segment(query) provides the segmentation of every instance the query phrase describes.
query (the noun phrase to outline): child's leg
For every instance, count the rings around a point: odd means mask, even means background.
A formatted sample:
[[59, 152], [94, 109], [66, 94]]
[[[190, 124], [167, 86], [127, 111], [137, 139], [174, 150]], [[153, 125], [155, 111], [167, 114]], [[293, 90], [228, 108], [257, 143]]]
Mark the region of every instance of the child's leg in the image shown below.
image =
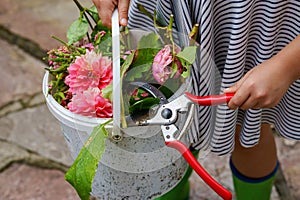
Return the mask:
[[240, 127], [238, 127], [236, 137], [235, 149], [232, 155], [231, 160], [231, 168], [233, 172], [233, 177], [235, 189], [237, 200], [246, 200], [250, 199], [261, 200], [269, 200], [273, 183], [273, 182], [278, 165], [275, 141], [272, 132], [270, 125], [262, 124], [260, 139], [259, 144], [251, 148], [245, 148], [240, 145], [239, 138]]

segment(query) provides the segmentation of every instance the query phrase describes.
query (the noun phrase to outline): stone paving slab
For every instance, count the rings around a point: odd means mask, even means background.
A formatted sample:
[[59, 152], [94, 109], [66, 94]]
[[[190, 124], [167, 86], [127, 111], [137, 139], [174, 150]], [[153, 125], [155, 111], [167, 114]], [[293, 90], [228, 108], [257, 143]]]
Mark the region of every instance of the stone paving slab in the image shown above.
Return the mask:
[[64, 179], [64, 174], [60, 171], [48, 169], [43, 169], [23, 164], [13, 164], [11, 167], [0, 174], [0, 189], [1, 195], [0, 199], [7, 200], [80, 200], [76, 192]]
[[[60, 38], [65, 39], [65, 33], [70, 24], [74, 20], [78, 17], [78, 10], [72, 0], [65, 1], [57, 0], [46, 1], [44, 0], [1, 0], [0, 13], [0, 23], [15, 33], [28, 38], [40, 44], [43, 49], [48, 49], [56, 47], [59, 44], [49, 37], [54, 35]], [[80, 0], [82, 4], [87, 6], [92, 5], [92, 0]]]
[[287, 140], [280, 138], [279, 138], [275, 141], [277, 141], [277, 145], [279, 161], [280, 161], [288, 186], [290, 189], [292, 194], [295, 199], [296, 200], [300, 199], [300, 147], [300, 143], [298, 142]]
[[33, 108], [29, 108], [21, 111], [12, 113], [1, 119], [0, 124], [0, 138], [8, 142], [16, 144], [21, 147], [30, 151], [37, 152], [41, 156], [65, 165], [70, 165], [71, 161], [70, 156], [63, 137], [61, 133], [60, 127], [54, 118], [50, 113], [45, 105], [39, 106]]
[[25, 53], [17, 47], [9, 44], [1, 39], [0, 42], [0, 62], [1, 68], [0, 72], [1, 80], [0, 92], [1, 96], [0, 101], [0, 107], [8, 104], [12, 104], [18, 101], [20, 104], [14, 108], [15, 110], [20, 109], [25, 106], [29, 106], [31, 98], [36, 94], [40, 93], [41, 87], [41, 79], [44, 73], [44, 66], [41, 61], [35, 59]]
[[[6, 169], [11, 164], [14, 162], [23, 160], [29, 157], [29, 153], [26, 150], [15, 145], [7, 142], [8, 141], [0, 141], [0, 172]], [[0, 177], [2, 177], [1, 175], [0, 173]]]

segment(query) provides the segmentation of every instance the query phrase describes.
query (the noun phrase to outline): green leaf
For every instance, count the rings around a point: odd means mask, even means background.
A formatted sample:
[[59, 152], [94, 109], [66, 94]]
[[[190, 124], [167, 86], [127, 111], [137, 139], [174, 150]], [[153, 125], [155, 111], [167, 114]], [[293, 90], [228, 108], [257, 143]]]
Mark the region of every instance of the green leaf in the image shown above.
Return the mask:
[[142, 37], [141, 37], [140, 41], [139, 41], [137, 49], [151, 48], [152, 49], [160, 49], [162, 46], [162, 44], [159, 37], [156, 33], [150, 33], [146, 35]]
[[107, 121], [107, 122], [97, 126], [94, 128], [89, 138], [84, 145], [76, 159], [65, 175], [65, 179], [73, 186], [82, 200], [90, 200], [90, 193], [92, 189], [92, 184], [96, 171], [98, 167], [98, 164], [105, 150], [105, 140], [108, 134], [104, 126], [111, 122], [111, 120]]
[[[109, 32], [106, 32], [108, 33], [104, 35], [101, 39], [100, 44], [99, 42], [98, 47], [99, 53], [100, 51], [103, 55], [107, 55], [111, 54], [112, 50], [112, 38]], [[92, 35], [93, 39], [95, 36], [96, 35]]]
[[184, 78], [185, 78], [189, 77], [190, 73], [190, 67], [188, 67], [187, 66], [186, 71], [185, 71], [180, 75]]
[[89, 25], [88, 24], [87, 20], [83, 18], [78, 18], [80, 19], [75, 20], [70, 26], [67, 32], [67, 34], [68, 44], [70, 45], [78, 41], [84, 37], [88, 32]]
[[102, 89], [102, 94], [103, 98], [109, 99], [112, 103], [113, 97], [112, 98], [113, 88], [112, 81], [109, 85]]
[[[94, 43], [95, 46], [99, 45], [101, 51], [105, 50], [105, 52], [109, 52], [110, 50], [110, 48], [107, 48], [111, 46], [111, 30], [107, 27], [103, 25], [101, 20], [100, 19], [94, 27], [91, 34], [91, 38]], [[107, 33], [99, 39], [101, 41], [94, 41], [96, 35], [99, 34], [100, 31], [103, 31]], [[102, 44], [103, 40], [106, 42]], [[107, 41], [104, 40], [109, 40]]]
[[176, 73], [178, 70], [178, 66], [176, 62], [172, 62], [172, 66], [171, 70], [172, 68], [172, 73], [170, 77], [173, 77]]
[[132, 53], [126, 57], [126, 59], [122, 65], [121, 68], [120, 72], [121, 76], [121, 78], [122, 80], [126, 72], [129, 68], [132, 63], [133, 63], [135, 52]]
[[65, 99], [65, 96], [63, 92], [55, 92], [57, 93], [53, 94], [53, 97], [56, 98]]
[[194, 62], [196, 58], [196, 53], [197, 47], [195, 46], [190, 46], [186, 47], [180, 52], [175, 56], [181, 60], [182, 62], [182, 60], [186, 63], [183, 65], [192, 65]]
[[153, 106], [159, 104], [160, 100], [159, 98], [148, 97], [143, 99], [139, 101], [138, 101], [129, 107], [129, 112], [132, 114], [137, 113], [143, 110], [148, 110]]
[[175, 56], [180, 60], [181, 64], [187, 69], [180, 75], [184, 78], [187, 78], [190, 74], [190, 66], [195, 62], [196, 56], [197, 46], [189, 46], [185, 48], [180, 52]]
[[[132, 52], [131, 54], [126, 57], [126, 59], [122, 65], [120, 71], [121, 80], [123, 80], [123, 78], [126, 72], [132, 63], [134, 59], [135, 52]], [[127, 127], [127, 123], [125, 118], [125, 114], [128, 106], [126, 101], [126, 104], [125, 104], [123, 95], [122, 92], [123, 84], [121, 81], [121, 120], [122, 128], [126, 128]]]
[[125, 79], [130, 82], [131, 81], [132, 81], [142, 78], [143, 76], [144, 78], [143, 73], [148, 72], [152, 73], [150, 72], [152, 64], [153, 63], [147, 63], [145, 64], [140, 65], [137, 67], [133, 68], [126, 73], [126, 77]]

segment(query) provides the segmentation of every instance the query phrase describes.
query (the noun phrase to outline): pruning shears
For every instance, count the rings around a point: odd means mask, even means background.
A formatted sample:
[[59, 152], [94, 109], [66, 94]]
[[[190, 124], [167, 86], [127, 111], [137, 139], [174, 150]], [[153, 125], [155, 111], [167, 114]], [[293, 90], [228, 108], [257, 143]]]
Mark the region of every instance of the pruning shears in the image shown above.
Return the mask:
[[[203, 180], [210, 187], [220, 196], [225, 200], [229, 200], [232, 199], [232, 195], [230, 191], [229, 191], [212, 178], [208, 173], [201, 165], [193, 155], [190, 150], [188, 146], [182, 141], [184, 135], [186, 134], [193, 117], [195, 104], [203, 106], [211, 106], [226, 103], [234, 96], [234, 93], [227, 93], [218, 95], [206, 96], [195, 96], [188, 92], [186, 92], [170, 102], [169, 103], [162, 93], [156, 88], [148, 83], [135, 82], [130, 84], [140, 87], [144, 89], [154, 96], [160, 99], [160, 103], [157, 107], [154, 114], [151, 118], [141, 121], [134, 123], [137, 125], [160, 125], [166, 145], [179, 151], [188, 163]], [[180, 131], [176, 124], [180, 118], [181, 113], [186, 115], [186, 121]]]

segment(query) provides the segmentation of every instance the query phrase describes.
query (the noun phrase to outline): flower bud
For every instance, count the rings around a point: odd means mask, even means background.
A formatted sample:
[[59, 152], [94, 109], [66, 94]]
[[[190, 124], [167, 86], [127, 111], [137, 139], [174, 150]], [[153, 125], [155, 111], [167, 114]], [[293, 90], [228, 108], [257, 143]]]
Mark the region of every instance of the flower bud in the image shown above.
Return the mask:
[[162, 84], [169, 78], [172, 72], [170, 67], [169, 66], [172, 62], [172, 56], [171, 47], [168, 45], [166, 45], [163, 49], [158, 52], [154, 59], [154, 61], [152, 67], [152, 71], [154, 79], [159, 83]]

